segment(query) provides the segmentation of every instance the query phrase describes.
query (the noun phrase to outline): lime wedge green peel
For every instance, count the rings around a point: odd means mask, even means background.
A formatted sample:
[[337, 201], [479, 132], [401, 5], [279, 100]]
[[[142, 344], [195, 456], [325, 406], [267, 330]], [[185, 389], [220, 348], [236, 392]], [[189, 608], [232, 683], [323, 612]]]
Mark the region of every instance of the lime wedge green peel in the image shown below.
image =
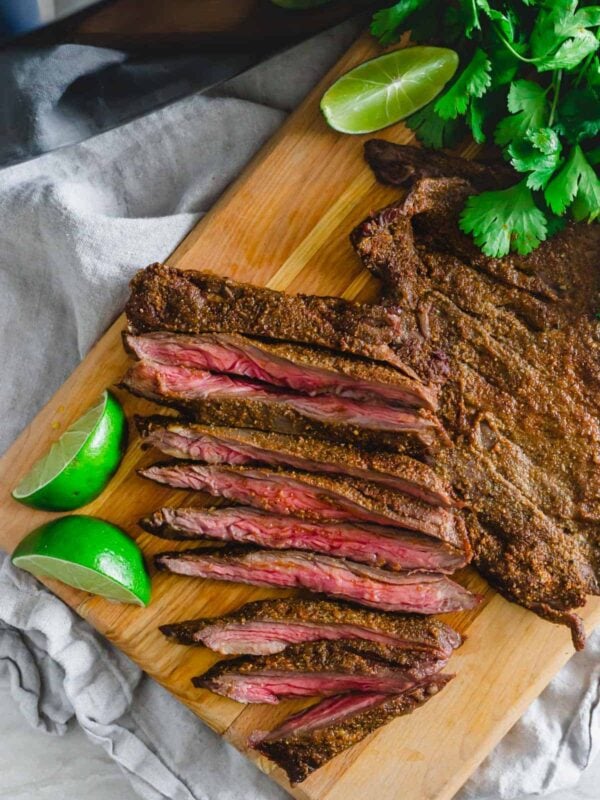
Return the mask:
[[81, 515], [73, 515], [56, 519], [34, 530], [19, 544], [12, 557], [13, 564], [37, 577], [55, 579], [76, 588], [119, 602], [148, 606], [151, 595], [151, 582], [145, 567], [142, 554], [136, 543], [117, 527], [97, 518]]
[[426, 105], [440, 93], [457, 69], [459, 60], [456, 52], [450, 49], [438, 47], [415, 46], [396, 50], [361, 64], [338, 79], [324, 94], [321, 101], [321, 109], [329, 125], [337, 131], [353, 134], [369, 133], [382, 129], [407, 117]]
[[54, 511], [66, 511], [76, 509], [88, 503], [100, 494], [118, 467], [126, 445], [127, 425], [125, 415], [117, 399], [110, 392], [105, 391], [97, 404], [90, 409], [67, 430], [51, 447], [48, 453], [37, 462], [12, 493], [13, 497], [20, 502], [38, 509]]

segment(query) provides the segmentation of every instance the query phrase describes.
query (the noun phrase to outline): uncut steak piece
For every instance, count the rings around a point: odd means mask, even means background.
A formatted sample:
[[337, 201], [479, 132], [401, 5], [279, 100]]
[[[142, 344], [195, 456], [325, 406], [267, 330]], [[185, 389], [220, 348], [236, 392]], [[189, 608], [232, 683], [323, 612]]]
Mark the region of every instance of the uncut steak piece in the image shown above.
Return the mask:
[[398, 695], [388, 695], [381, 693], [353, 693], [327, 698], [289, 718], [276, 729], [268, 733], [257, 732], [250, 737], [249, 745], [282, 767], [293, 785], [302, 782], [313, 772], [324, 765], [338, 754], [361, 741], [369, 734], [396, 718], [411, 713], [440, 691], [452, 679], [452, 675], [438, 674], [427, 678], [417, 686]]
[[139, 359], [232, 375], [245, 378], [309, 396], [330, 395], [394, 406], [436, 408], [436, 394], [435, 390], [387, 365], [314, 347], [288, 343], [259, 341], [235, 334], [212, 333], [189, 335], [161, 332], [138, 335], [124, 334], [124, 344], [127, 351]]
[[355, 691], [394, 694], [407, 690], [430, 675], [435, 674], [445, 667], [447, 660], [425, 651], [410, 651], [363, 640], [335, 640], [302, 643], [289, 646], [284, 652], [262, 656], [244, 656], [219, 662], [202, 675], [191, 679], [195, 687], [207, 689], [240, 702], [274, 704], [285, 698], [335, 695]]
[[437, 452], [435, 466], [465, 501], [477, 568], [504, 596], [550, 620], [570, 625], [576, 648], [584, 645], [582, 621], [571, 610], [584, 605], [588, 594], [599, 594], [600, 450], [600, 326], [597, 317], [600, 288], [600, 225], [570, 224], [528, 256], [513, 254], [503, 259], [487, 258], [459, 228], [458, 219], [467, 196], [477, 191], [468, 179], [452, 177], [420, 179], [403, 202], [374, 214], [353, 232], [352, 241], [365, 266], [383, 281], [386, 296], [419, 319], [431, 345], [445, 351], [449, 359], [449, 378], [440, 394], [440, 415], [454, 446]]
[[254, 601], [225, 616], [192, 620], [164, 625], [159, 630], [170, 639], [184, 645], [203, 645], [219, 653], [230, 655], [265, 655], [283, 651], [288, 645], [318, 640], [361, 639], [411, 650], [424, 650], [446, 658], [461, 644], [461, 636], [449, 626], [430, 617], [402, 615], [364, 609], [339, 601], [293, 597]]
[[441, 178], [456, 177], [468, 179], [477, 190], [504, 188], [514, 184], [518, 177], [514, 169], [501, 160], [485, 163], [453, 156], [441, 151], [408, 145], [401, 145], [381, 139], [373, 139], [366, 142], [364, 148], [365, 159], [380, 182], [387, 185], [402, 187], [410, 187], [418, 180], [424, 178]]
[[136, 426], [144, 441], [144, 446], [154, 446], [165, 454], [175, 458], [236, 466], [255, 466], [286, 467], [313, 472], [341, 474], [372, 481], [391, 487], [431, 504], [452, 507], [458, 504], [447, 486], [429, 466], [405, 455], [394, 453], [371, 452], [345, 444], [332, 443], [304, 436], [297, 436], [239, 428], [193, 424], [181, 419], [157, 415], [149, 417], [135, 416]]
[[369, 524], [313, 522], [285, 515], [272, 515], [252, 508], [238, 507], [209, 509], [198, 507], [177, 508], [165, 507], [138, 522], [144, 530], [167, 539], [184, 540], [215, 540], [259, 545], [266, 548], [307, 550], [399, 571], [421, 571], [451, 573], [466, 565], [468, 559], [464, 552], [431, 537], [409, 531]]
[[446, 577], [437, 573], [398, 573], [327, 556], [293, 550], [264, 550], [241, 545], [227, 545], [222, 547], [160, 553], [153, 559], [157, 569], [183, 575], [244, 583], [260, 586], [272, 586], [284, 588], [304, 588], [310, 591], [327, 594], [381, 610], [425, 614], [431, 614], [468, 609], [476, 606], [480, 599]]
[[370, 482], [341, 476], [325, 475], [289, 470], [220, 466], [207, 466], [192, 462], [175, 462], [155, 465], [139, 470], [141, 476], [175, 488], [201, 491], [261, 510], [310, 520], [328, 522], [365, 522], [417, 531], [446, 542], [470, 555], [469, 544], [462, 516], [448, 509], [431, 506], [395, 490]]
[[311, 397], [283, 391], [262, 383], [185, 367], [161, 364], [148, 361], [139, 361], [132, 366], [124, 376], [121, 386], [136, 395], [179, 409], [199, 422], [228, 425], [234, 419], [239, 426], [289, 434], [309, 434], [340, 442], [360, 442], [369, 446], [394, 448], [402, 445], [403, 438], [408, 437], [425, 446], [432, 446], [443, 432], [435, 416], [429, 411], [389, 407], [335, 396], [321, 396]]
[[289, 294], [231, 280], [211, 273], [176, 269], [163, 264], [153, 264], [136, 274], [130, 284], [131, 291], [126, 310], [130, 331], [136, 333], [160, 330], [183, 333], [235, 333], [318, 346], [388, 362], [401, 369], [409, 376], [428, 380], [444, 369], [443, 356], [429, 350], [411, 316], [405, 320], [402, 312], [392, 306], [372, 306], [348, 301], [341, 298]]

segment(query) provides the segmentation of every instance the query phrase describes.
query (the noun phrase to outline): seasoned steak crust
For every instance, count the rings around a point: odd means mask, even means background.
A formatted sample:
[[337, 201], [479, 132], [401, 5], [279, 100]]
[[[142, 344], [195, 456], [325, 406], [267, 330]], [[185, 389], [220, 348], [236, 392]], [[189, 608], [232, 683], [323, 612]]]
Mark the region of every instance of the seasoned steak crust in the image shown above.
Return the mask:
[[160, 629], [165, 635], [183, 644], [197, 644], [194, 634], [206, 627], [236, 625], [242, 625], [255, 622], [266, 621], [337, 625], [353, 625], [384, 633], [393, 634], [411, 643], [411, 649], [422, 649], [448, 654], [461, 644], [461, 636], [448, 625], [430, 617], [421, 617], [414, 615], [403, 615], [364, 609], [345, 602], [322, 599], [309, 599], [293, 597], [254, 601], [246, 604], [236, 611], [220, 617], [205, 618], [164, 625]]
[[135, 333], [159, 330], [187, 333], [216, 332], [246, 334], [252, 336], [313, 345], [388, 362], [414, 378], [419, 373], [436, 373], [436, 354], [422, 352], [420, 338], [410, 317], [406, 329], [402, 314], [391, 306], [371, 306], [347, 301], [340, 298], [288, 294], [234, 281], [209, 272], [185, 271], [156, 263], [137, 273], [131, 282], [131, 291], [126, 310], [130, 330]]
[[[570, 610], [584, 605], [587, 594], [599, 594], [600, 452], [600, 324], [596, 318], [600, 294], [600, 226], [571, 224], [528, 256], [513, 255], [500, 260], [487, 257], [459, 230], [458, 217], [466, 197], [476, 191], [468, 169], [449, 172], [464, 176], [419, 179], [403, 202], [374, 214], [353, 232], [352, 241], [365, 266], [383, 280], [387, 296], [419, 319], [430, 343], [448, 353], [450, 370], [440, 398], [440, 416], [455, 445], [435, 453], [435, 466], [468, 504], [467, 520], [475, 553], [475, 565], [503, 595], [549, 619], [570, 625], [576, 647], [583, 647], [584, 636], [580, 619]], [[401, 161], [403, 148], [395, 147], [394, 158]], [[409, 152], [409, 168], [415, 155]]]
[[411, 713], [437, 693], [454, 677], [446, 674], [429, 677], [420, 686], [396, 696], [391, 696], [379, 704], [362, 712], [317, 729], [272, 740], [265, 739], [254, 744], [254, 748], [282, 767], [293, 785], [303, 782], [311, 773], [325, 764], [337, 755], [365, 738], [369, 734], [398, 717]]
[[227, 674], [250, 675], [258, 673], [305, 673], [336, 673], [356, 675], [379, 675], [395, 669], [409, 669], [416, 682], [430, 674], [433, 667], [442, 669], [447, 659], [429, 651], [421, 650], [408, 650], [364, 640], [333, 640], [310, 642], [290, 645], [283, 652], [262, 656], [241, 656], [220, 661], [200, 676], [191, 679], [195, 686], [209, 688], [213, 680]]

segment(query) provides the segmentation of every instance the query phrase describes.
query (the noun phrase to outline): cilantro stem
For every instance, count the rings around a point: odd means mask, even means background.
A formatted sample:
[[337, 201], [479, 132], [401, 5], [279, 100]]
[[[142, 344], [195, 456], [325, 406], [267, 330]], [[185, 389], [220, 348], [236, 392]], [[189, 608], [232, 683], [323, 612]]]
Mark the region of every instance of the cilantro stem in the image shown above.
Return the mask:
[[548, 126], [552, 127], [554, 122], [557, 108], [560, 91], [563, 70], [561, 69], [556, 72], [552, 82], [553, 90], [553, 99], [549, 119]]
[[481, 26], [480, 24], [477, 4], [476, 0], [471, 0], [472, 9], [473, 13], [474, 21], [474, 27], [481, 31]]
[[497, 35], [504, 45], [511, 53], [515, 57], [519, 60], [523, 62], [532, 64], [542, 60], [543, 57], [532, 58], [528, 58], [521, 55], [518, 51], [514, 49], [510, 43], [506, 38], [501, 31], [498, 26], [494, 25], [494, 29]]
[[579, 70], [576, 80], [574, 81], [573, 88], [578, 88], [581, 81], [587, 72], [593, 59], [596, 54], [596, 51], [591, 51], [593, 52], [589, 53]]

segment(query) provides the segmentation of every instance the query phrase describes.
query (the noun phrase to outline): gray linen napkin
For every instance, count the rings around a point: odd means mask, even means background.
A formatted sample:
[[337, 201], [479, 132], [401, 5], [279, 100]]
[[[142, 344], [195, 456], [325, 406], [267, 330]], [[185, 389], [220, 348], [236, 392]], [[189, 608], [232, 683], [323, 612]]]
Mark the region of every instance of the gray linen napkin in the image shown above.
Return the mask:
[[[0, 172], [0, 354], [6, 379], [0, 383], [0, 450], [5, 448], [84, 356], [124, 302], [128, 277], [139, 267], [168, 254], [350, 41], [356, 28], [346, 24], [233, 81], [209, 95], [195, 96], [79, 145]], [[285, 794], [215, 735], [194, 716], [26, 574], [15, 570], [0, 552], [0, 680], [7, 681], [27, 721], [50, 733], [61, 734], [74, 716], [91, 740], [101, 745], [125, 771], [138, 794], [147, 799], [222, 800], [282, 798]], [[495, 800], [544, 793], [575, 784], [599, 747], [600, 635], [593, 636], [585, 652], [575, 656], [488, 759], [461, 794], [462, 800]], [[23, 107], [44, 136], [44, 116], [54, 121], [63, 88], [56, 89], [51, 62], [45, 59], [36, 89], [47, 86], [37, 99], [31, 95]], [[56, 79], [64, 85], [66, 69], [63, 64]], [[89, 64], [103, 56], [90, 53]]]

